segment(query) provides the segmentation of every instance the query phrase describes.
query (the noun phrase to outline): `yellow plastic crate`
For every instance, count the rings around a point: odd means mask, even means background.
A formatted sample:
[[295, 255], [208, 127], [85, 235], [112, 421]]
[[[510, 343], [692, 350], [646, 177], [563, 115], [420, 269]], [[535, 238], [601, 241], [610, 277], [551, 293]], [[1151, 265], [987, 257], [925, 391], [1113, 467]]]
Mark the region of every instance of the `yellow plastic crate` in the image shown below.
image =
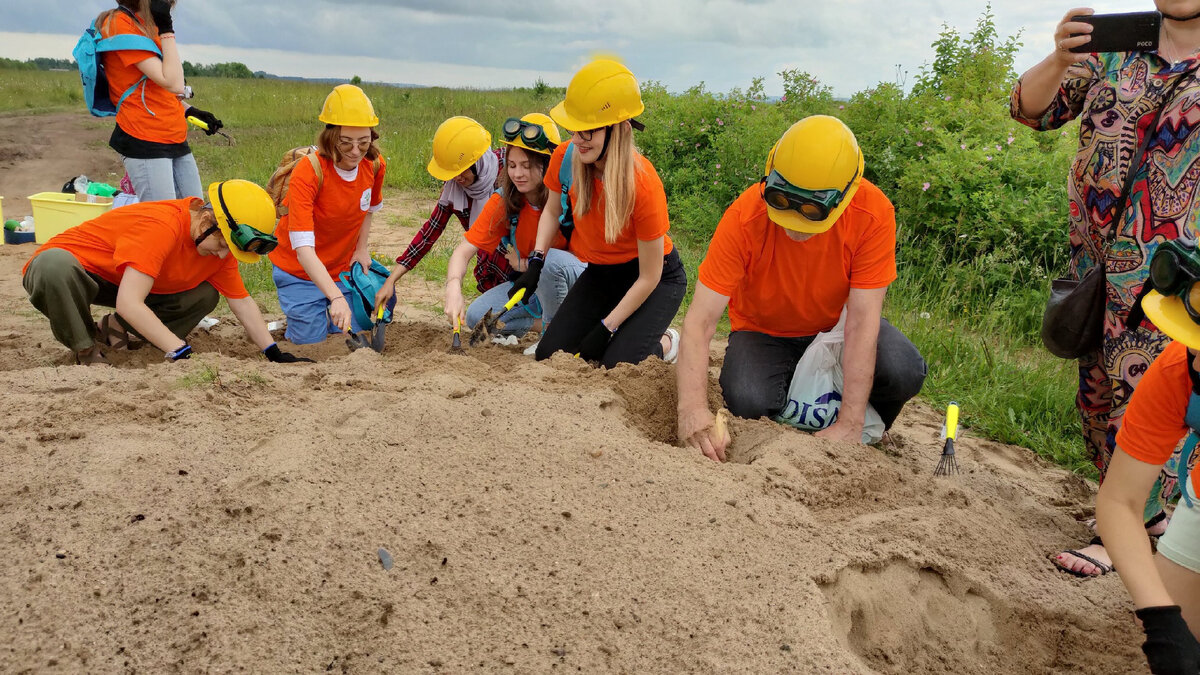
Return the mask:
[[54, 236], [70, 228], [97, 217], [111, 209], [112, 199], [93, 195], [95, 202], [91, 203], [77, 199], [77, 195], [68, 193], [44, 192], [29, 196], [35, 228], [35, 239], [38, 244], [44, 243]]

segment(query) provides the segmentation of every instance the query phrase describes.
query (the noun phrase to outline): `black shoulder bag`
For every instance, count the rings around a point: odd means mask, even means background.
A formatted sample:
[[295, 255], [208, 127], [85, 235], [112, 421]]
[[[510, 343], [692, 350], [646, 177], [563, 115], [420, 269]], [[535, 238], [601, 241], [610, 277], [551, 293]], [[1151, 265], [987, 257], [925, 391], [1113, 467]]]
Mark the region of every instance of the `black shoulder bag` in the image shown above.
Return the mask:
[[1123, 212], [1128, 204], [1132, 186], [1145, 158], [1149, 143], [1155, 135], [1162, 114], [1179, 84], [1194, 73], [1193, 69], [1181, 74], [1167, 89], [1151, 123], [1131, 162], [1112, 222], [1111, 230], [1100, 259], [1080, 280], [1061, 278], [1052, 281], [1044, 315], [1041, 336], [1043, 343], [1053, 355], [1067, 359], [1077, 359], [1099, 348], [1103, 339], [1104, 316], [1106, 307], [1106, 272], [1107, 256], [1118, 231], [1122, 225]]

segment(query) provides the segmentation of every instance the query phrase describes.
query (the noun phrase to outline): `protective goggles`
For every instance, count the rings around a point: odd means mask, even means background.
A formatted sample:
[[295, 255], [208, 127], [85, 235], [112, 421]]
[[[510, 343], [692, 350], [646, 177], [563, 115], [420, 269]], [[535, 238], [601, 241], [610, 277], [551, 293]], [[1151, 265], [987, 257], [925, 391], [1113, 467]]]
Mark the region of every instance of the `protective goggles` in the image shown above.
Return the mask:
[[858, 176], [857, 170], [843, 189], [809, 190], [792, 185], [775, 169], [764, 180], [763, 198], [770, 207], [779, 210], [788, 210], [795, 211], [808, 220], [816, 222], [824, 221], [841, 202], [847, 192]]
[[233, 245], [244, 252], [261, 255], [266, 255], [275, 249], [278, 244], [277, 238], [271, 234], [262, 232], [248, 225], [239, 223], [234, 219], [227, 207], [223, 198], [223, 183], [218, 185], [217, 193], [219, 205], [223, 212], [230, 230], [229, 238]]
[[1200, 279], [1200, 254], [1194, 246], [1185, 245], [1178, 240], [1170, 240], [1159, 245], [1150, 262], [1149, 278], [1150, 286], [1164, 296], [1178, 296], [1192, 319], [1200, 323], [1200, 287], [1196, 286]]
[[505, 140], [511, 142], [519, 138], [529, 149], [544, 151], [553, 151], [557, 146], [547, 135], [544, 128], [540, 125], [524, 121], [518, 118], [508, 118], [501, 129]]

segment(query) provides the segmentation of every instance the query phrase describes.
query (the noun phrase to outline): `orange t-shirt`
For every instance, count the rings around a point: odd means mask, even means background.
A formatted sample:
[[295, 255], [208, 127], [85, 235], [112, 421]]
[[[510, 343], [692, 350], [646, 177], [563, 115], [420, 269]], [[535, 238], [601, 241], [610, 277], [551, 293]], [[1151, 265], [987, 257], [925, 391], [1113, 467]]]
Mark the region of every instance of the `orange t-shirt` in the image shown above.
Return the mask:
[[[187, 125], [182, 102], [173, 94], [147, 78], [121, 104], [116, 117], [117, 125], [132, 137], [155, 143], [177, 144], [187, 140]], [[159, 58], [154, 52], [137, 50], [123, 50], [101, 54], [109, 86], [109, 98], [115, 106], [125, 91], [144, 77], [137, 64], [149, 58]], [[104, 38], [119, 34], [143, 35], [140, 23], [123, 11], [116, 11], [108, 22], [99, 28]], [[152, 40], [161, 47], [156, 31], [150, 30]]]
[[1116, 445], [1134, 458], [1150, 464], [1165, 464], [1180, 441], [1189, 431], [1185, 418], [1192, 388], [1188, 372], [1188, 351], [1183, 343], [1173, 341], [1152, 363], [1135, 388], [1116, 436]]
[[318, 257], [335, 282], [341, 273], [349, 270], [363, 222], [367, 214], [378, 209], [382, 199], [381, 191], [386, 170], [386, 161], [380, 156], [378, 173], [374, 172], [372, 160], [363, 158], [357, 167], [354, 179], [349, 181], [338, 175], [333, 159], [319, 155], [323, 179], [318, 193], [318, 179], [310, 161], [304, 160], [297, 163], [291, 175], [287, 196], [284, 202], [289, 212], [280, 219], [275, 234], [280, 244], [269, 255], [271, 262], [292, 276], [309, 279], [296, 257], [292, 233], [308, 233], [297, 237], [314, 246]]
[[[483, 251], [493, 251], [498, 247], [503, 237], [509, 233], [510, 223], [505, 202], [499, 193], [494, 193], [482, 208], [475, 222], [465, 234], [466, 240]], [[534, 250], [541, 209], [536, 208], [525, 202], [519, 214], [515, 235], [515, 244], [520, 255], [527, 256]], [[560, 232], [556, 232], [552, 248], [566, 249], [566, 241]]]
[[[236, 259], [231, 255], [224, 257], [200, 255], [191, 233], [191, 207], [203, 203], [198, 198], [137, 203], [112, 210], [57, 235], [38, 248], [31, 260], [43, 251], [54, 248], [66, 250], [74, 256], [87, 271], [119, 286], [127, 266], [154, 278], [152, 294], [171, 294], [192, 290], [207, 280], [224, 298], [237, 299], [249, 296], [243, 283]], [[22, 270], [23, 276], [29, 264], [28, 260]]]
[[[569, 192], [575, 226], [568, 249], [582, 262], [608, 265], [625, 263], [638, 257], [637, 242], [664, 238], [664, 255], [673, 251], [673, 243], [668, 235], [669, 223], [666, 196], [661, 180], [651, 162], [638, 153], [635, 158], [635, 201], [631, 217], [614, 244], [605, 240], [605, 213], [603, 183], [598, 177], [594, 182], [592, 204], [587, 214], [580, 214], [576, 200], [577, 188], [573, 182]], [[568, 143], [561, 143], [553, 154], [543, 180], [551, 193], [550, 198], [561, 198], [562, 185], [558, 177]]]
[[717, 293], [728, 297], [731, 326], [734, 331], [753, 331], [779, 337], [809, 336], [830, 329], [837, 323], [851, 288], [870, 289], [886, 287], [897, 278], [895, 257], [896, 231], [894, 208], [882, 191], [864, 178], [849, 205], [831, 229], [800, 243], [789, 238], [785, 229], [769, 220], [759, 184], [749, 187], [729, 206], [717, 227], [698, 274], [700, 282]]

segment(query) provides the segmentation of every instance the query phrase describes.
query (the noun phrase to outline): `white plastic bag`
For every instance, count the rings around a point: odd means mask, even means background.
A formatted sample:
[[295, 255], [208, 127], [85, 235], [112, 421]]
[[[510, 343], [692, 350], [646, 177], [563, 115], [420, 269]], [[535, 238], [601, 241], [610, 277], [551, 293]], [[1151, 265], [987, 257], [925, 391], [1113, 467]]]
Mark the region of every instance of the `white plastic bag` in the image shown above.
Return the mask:
[[[816, 336], [797, 364], [788, 392], [788, 398], [782, 411], [775, 417], [775, 421], [809, 431], [817, 431], [832, 425], [836, 420], [841, 408], [844, 381], [842, 359], [846, 313], [844, 308], [841, 317], [835, 327]], [[881, 417], [868, 402], [863, 428], [862, 439], [863, 444], [879, 442], [884, 432], [884, 426]]]

